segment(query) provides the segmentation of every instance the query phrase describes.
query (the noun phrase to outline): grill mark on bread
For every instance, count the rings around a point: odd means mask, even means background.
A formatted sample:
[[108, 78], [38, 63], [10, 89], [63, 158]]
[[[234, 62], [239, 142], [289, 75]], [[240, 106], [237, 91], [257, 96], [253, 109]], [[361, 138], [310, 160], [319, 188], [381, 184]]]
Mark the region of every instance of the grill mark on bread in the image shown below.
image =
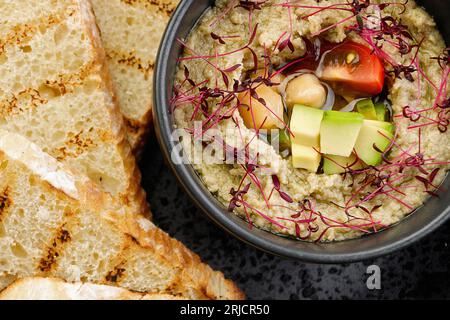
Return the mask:
[[[168, 285], [165, 291], [175, 296], [182, 296], [182, 292], [184, 292], [189, 289], [185, 287], [184, 286], [184, 285], [180, 274], [177, 274], [174, 278], [172, 282]], [[211, 297], [208, 293], [206, 288], [202, 285], [197, 288], [195, 288], [196, 294], [196, 300], [214, 300], [214, 297]]]
[[39, 267], [38, 267], [41, 272], [46, 273], [50, 272], [54, 265], [55, 265], [56, 261], [59, 256], [59, 254], [56, 250], [56, 248], [49, 248], [45, 257], [40, 260]]
[[0, 101], [0, 116], [5, 117], [13, 115], [17, 115], [31, 109], [37, 108], [40, 105], [48, 103], [48, 100], [43, 98], [38, 90], [31, 88], [29, 88], [20, 92], [16, 94], [9, 93], [10, 97]]
[[62, 74], [58, 75], [56, 80], [47, 80], [44, 84], [51, 88], [59, 91], [62, 95], [73, 92], [75, 88], [83, 85], [85, 81], [92, 72], [94, 67], [95, 61], [90, 61], [90, 62], [82, 66], [77, 72], [69, 74]]
[[69, 231], [65, 229], [64, 224], [58, 231], [53, 241], [51, 246], [47, 248], [46, 254], [40, 261], [38, 267], [41, 272], [45, 273], [49, 272], [56, 267], [57, 261], [60, 256], [60, 252], [62, 251], [62, 247], [67, 243], [71, 241], [71, 236]]
[[8, 208], [12, 205], [13, 202], [10, 195], [10, 189], [7, 185], [7, 187], [3, 189], [4, 190], [0, 192], [0, 221], [1, 221], [4, 214], [5, 213], [6, 213]]
[[107, 282], [116, 284], [119, 283], [125, 274], [126, 270], [122, 267], [121, 266], [117, 266], [113, 269], [115, 270], [110, 271], [105, 278], [105, 279]]
[[65, 243], [71, 240], [71, 236], [69, 232], [67, 230], [61, 229], [61, 231], [59, 235], [58, 240], [61, 243]]
[[18, 46], [30, 40], [39, 32], [44, 32], [52, 26], [59, 24], [67, 18], [75, 14], [75, 9], [70, 9], [65, 11], [49, 15], [29, 22], [29, 23], [17, 25], [12, 27], [9, 32], [4, 39], [0, 39], [0, 56], [4, 53], [7, 45], [13, 45]]
[[168, 17], [173, 13], [177, 6], [177, 2], [173, 1], [150, 0], [121, 0], [124, 4], [132, 6], [138, 5], [142, 5], [143, 6], [147, 9], [157, 9], [158, 11], [163, 13]]
[[96, 145], [90, 137], [94, 130], [94, 128], [90, 128], [87, 133], [83, 130], [72, 136], [65, 142], [65, 146], [55, 149], [51, 152], [55, 157], [58, 161], [62, 161], [67, 158], [74, 158], [78, 157], [84, 153], [89, 149], [87, 148], [95, 147]]
[[[44, 250], [45, 254], [41, 259], [38, 265], [38, 270], [43, 273], [49, 273], [56, 268], [58, 259], [60, 255], [64, 248], [65, 244], [69, 243], [72, 239], [71, 234], [67, 227], [67, 223], [70, 218], [77, 214], [74, 212], [69, 207], [64, 210], [64, 216], [63, 220], [67, 222], [62, 223], [55, 233], [50, 245]], [[56, 190], [51, 184], [45, 183], [46, 186]]]
[[145, 63], [132, 52], [126, 53], [122, 53], [112, 50], [110, 50], [107, 54], [108, 59], [113, 60], [117, 63], [131, 67], [132, 67], [142, 72], [147, 75], [154, 70], [154, 61], [150, 61]]
[[[93, 68], [93, 62], [91, 61], [90, 63], [86, 64], [76, 72], [71, 74], [62, 74], [58, 75], [56, 80], [47, 80], [37, 88], [28, 88], [17, 93], [8, 93], [9, 97], [0, 101], [0, 116], [5, 117], [14, 115], [18, 115], [28, 110], [35, 109], [48, 103], [50, 99], [71, 93], [78, 87], [84, 85], [84, 81], [90, 74]], [[49, 97], [44, 97], [45, 94]]]
[[177, 274], [169, 285], [167, 286], [166, 291], [174, 295], [180, 294], [180, 288], [182, 284], [182, 282], [181, 278], [179, 274]]
[[130, 245], [130, 243], [137, 244], [139, 244], [138, 243], [137, 239], [130, 235], [126, 235], [128, 242], [116, 255], [115, 259], [113, 260], [114, 262], [114, 266], [112, 270], [108, 272], [105, 278], [106, 283], [111, 283], [117, 285], [119, 285], [121, 281], [125, 276], [126, 278], [126, 270], [124, 267], [126, 260], [124, 260], [124, 253], [126, 252]]

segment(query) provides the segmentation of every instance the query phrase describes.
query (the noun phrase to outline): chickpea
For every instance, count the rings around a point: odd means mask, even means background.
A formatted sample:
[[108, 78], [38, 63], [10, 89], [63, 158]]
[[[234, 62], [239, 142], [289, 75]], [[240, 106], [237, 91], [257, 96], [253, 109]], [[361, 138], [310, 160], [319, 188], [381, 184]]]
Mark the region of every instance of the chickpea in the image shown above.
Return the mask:
[[286, 89], [286, 102], [288, 107], [291, 108], [296, 104], [300, 104], [311, 107], [316, 108], [321, 108], [325, 104], [327, 95], [326, 90], [319, 80], [315, 75], [311, 74], [304, 74], [290, 81]]
[[242, 106], [238, 109], [247, 127], [253, 129], [267, 129], [267, 130], [279, 128], [283, 128], [283, 122], [278, 119], [283, 120], [284, 114], [284, 107], [281, 96], [271, 88], [265, 85], [261, 85], [255, 90], [259, 97], [264, 99], [266, 106], [265, 106], [254, 98], [247, 92], [242, 93], [238, 96]]

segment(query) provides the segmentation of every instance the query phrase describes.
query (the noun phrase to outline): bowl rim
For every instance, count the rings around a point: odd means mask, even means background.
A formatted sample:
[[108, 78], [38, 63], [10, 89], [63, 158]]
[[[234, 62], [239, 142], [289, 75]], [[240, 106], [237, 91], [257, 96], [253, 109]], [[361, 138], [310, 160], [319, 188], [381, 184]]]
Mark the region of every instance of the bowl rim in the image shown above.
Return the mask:
[[[327, 253], [311, 251], [307, 252], [287, 246], [280, 239], [284, 238], [256, 228], [250, 229], [247, 222], [227, 211], [224, 207], [206, 188], [196, 173], [191, 164], [185, 164], [175, 165], [171, 159], [171, 152], [175, 147], [174, 142], [170, 139], [170, 135], [173, 130], [173, 125], [168, 110], [168, 103], [172, 90], [166, 87], [167, 72], [170, 54], [175, 46], [177, 31], [183, 18], [189, 11], [195, 0], [183, 0], [173, 14], [165, 31], [156, 60], [153, 85], [154, 98], [153, 117], [156, 136], [165, 159], [180, 184], [196, 205], [217, 225], [230, 234], [253, 247], [274, 255], [314, 263], [322, 263], [331, 264], [356, 262], [384, 256], [404, 248], [428, 235], [447, 221], [450, 217], [450, 204], [431, 221], [424, 225], [417, 231], [386, 244], [370, 249], [345, 253]], [[356, 241], [363, 241], [366, 237], [333, 243], [348, 243]], [[329, 243], [325, 244], [309, 243], [315, 246], [329, 246]], [[367, 237], [374, 237], [387, 231], [383, 231], [377, 234], [373, 234]], [[288, 240], [296, 243], [296, 240]], [[195, 24], [190, 27], [192, 29]]]

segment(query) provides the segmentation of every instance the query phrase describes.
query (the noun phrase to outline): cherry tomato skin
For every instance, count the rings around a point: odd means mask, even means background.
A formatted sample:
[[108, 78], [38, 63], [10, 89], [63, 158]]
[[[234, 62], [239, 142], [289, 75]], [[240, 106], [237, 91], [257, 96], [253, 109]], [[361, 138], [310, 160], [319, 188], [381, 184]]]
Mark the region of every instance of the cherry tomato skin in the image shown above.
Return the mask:
[[337, 92], [344, 95], [357, 96], [374, 96], [380, 94], [383, 90], [385, 78], [385, 73], [383, 63], [376, 55], [372, 53], [371, 49], [361, 44], [353, 42], [346, 42], [335, 47], [325, 54], [323, 65], [323, 69], [320, 75], [321, 80], [328, 82], [332, 85]]

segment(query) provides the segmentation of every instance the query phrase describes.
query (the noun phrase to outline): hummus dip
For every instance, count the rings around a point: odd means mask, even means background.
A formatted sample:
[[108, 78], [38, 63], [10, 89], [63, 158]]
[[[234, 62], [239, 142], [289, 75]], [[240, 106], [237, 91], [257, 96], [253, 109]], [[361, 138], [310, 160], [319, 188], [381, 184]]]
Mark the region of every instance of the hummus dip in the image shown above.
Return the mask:
[[[177, 138], [182, 141], [182, 153], [192, 164], [206, 186], [231, 211], [255, 226], [280, 235], [308, 241], [340, 241], [380, 231], [406, 217], [431, 196], [435, 196], [449, 168], [450, 136], [448, 133], [449, 77], [448, 51], [433, 19], [412, 0], [404, 5], [392, 4], [388, 1], [349, 1], [346, 5], [342, 0], [303, 0], [304, 1], [268, 0], [268, 1], [216, 0], [215, 6], [206, 12], [186, 40], [180, 40], [185, 51], [180, 59], [172, 104]], [[341, 167], [342, 172], [326, 173], [325, 162], [330, 160], [323, 151], [326, 140], [314, 149], [318, 155], [311, 153], [311, 147], [296, 146], [292, 119], [297, 108], [287, 105], [289, 82], [306, 75], [313, 78], [320, 93], [302, 93], [306, 106], [312, 94], [321, 96], [309, 106], [326, 113], [321, 123], [321, 139], [325, 139], [324, 124], [332, 108], [339, 119], [342, 112], [363, 118], [356, 112], [360, 102], [366, 100], [372, 109], [372, 103], [386, 106], [384, 124], [393, 128], [391, 134], [386, 133], [389, 146], [385, 145], [381, 151], [370, 138], [366, 142], [380, 154], [378, 163], [353, 166], [348, 163]], [[324, 80], [324, 63], [334, 57], [339, 72], [339, 53], [333, 52], [340, 44], [354, 44], [357, 56], [345, 54], [343, 65], [355, 63], [355, 67], [369, 57], [381, 62], [382, 77], [375, 78], [374, 83], [357, 86], [368, 79], [344, 79], [340, 87], [332, 77]], [[279, 132], [279, 145], [282, 139], [281, 132], [288, 135], [292, 144], [291, 148], [277, 148], [271, 143], [273, 140], [259, 130], [265, 127]], [[330, 139], [336, 138], [335, 145], [355, 139], [351, 123], [365, 120], [349, 120], [344, 116], [343, 124], [349, 125], [347, 135], [335, 138], [331, 127]], [[251, 107], [257, 114], [255, 103], [265, 111], [265, 121], [260, 121], [256, 127], [247, 124], [258, 122], [253, 113], [252, 121], [248, 120]], [[382, 80], [382, 92], [370, 93], [369, 87], [376, 89], [376, 78]], [[362, 46], [369, 49], [371, 54], [357, 58]], [[284, 110], [280, 114], [274, 105], [278, 104], [278, 93]], [[264, 86], [266, 93], [251, 88]], [[366, 78], [370, 78], [375, 71], [367, 71]], [[338, 146], [334, 160], [343, 146]], [[294, 93], [305, 87], [301, 83]], [[333, 141], [326, 148], [334, 149]], [[310, 163], [319, 165], [319, 168], [309, 166]], [[340, 125], [328, 120], [332, 126]], [[247, 101], [253, 99], [253, 107]]]

